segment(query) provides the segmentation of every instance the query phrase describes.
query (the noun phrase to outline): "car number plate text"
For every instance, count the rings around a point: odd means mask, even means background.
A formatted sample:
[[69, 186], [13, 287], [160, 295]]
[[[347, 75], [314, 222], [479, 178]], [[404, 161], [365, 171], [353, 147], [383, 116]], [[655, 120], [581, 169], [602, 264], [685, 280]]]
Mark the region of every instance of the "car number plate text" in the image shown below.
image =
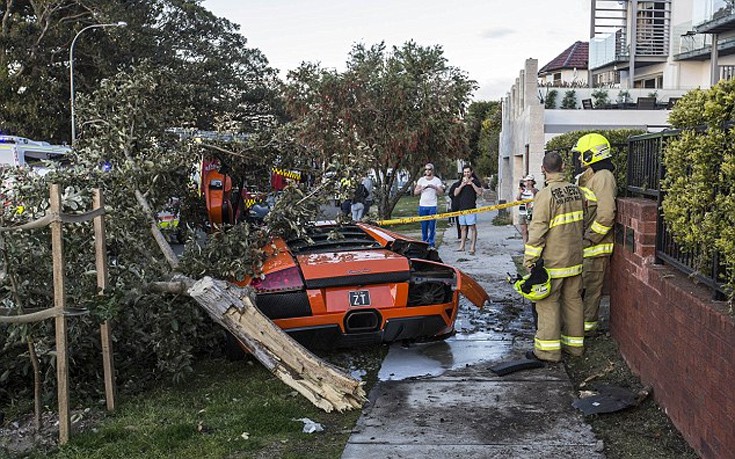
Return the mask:
[[371, 304], [369, 291], [350, 291], [349, 296], [350, 306], [368, 306]]

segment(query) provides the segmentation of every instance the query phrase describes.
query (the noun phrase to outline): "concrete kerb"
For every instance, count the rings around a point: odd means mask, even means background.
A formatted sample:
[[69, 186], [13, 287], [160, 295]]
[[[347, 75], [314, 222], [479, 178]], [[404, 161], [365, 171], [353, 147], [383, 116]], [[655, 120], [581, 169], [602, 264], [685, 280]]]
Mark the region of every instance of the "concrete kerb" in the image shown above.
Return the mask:
[[411, 458], [506, 458], [510, 457], [535, 458], [564, 455], [574, 457], [602, 458], [599, 443], [579, 412], [570, 407], [575, 394], [563, 366], [559, 364], [498, 377], [488, 369], [503, 361], [522, 358], [524, 351], [532, 347], [533, 327], [529, 304], [523, 302], [506, 282], [506, 273], [516, 270], [512, 257], [522, 254], [522, 240], [514, 226], [492, 226], [497, 211], [478, 215], [478, 238], [476, 254], [457, 252], [456, 228], [447, 228], [439, 253], [443, 261], [458, 267], [478, 281], [489, 293], [492, 302], [481, 311], [463, 299], [456, 324], [457, 335], [445, 341], [409, 345], [393, 344], [381, 367], [379, 379], [342, 455], [343, 459], [372, 457]]

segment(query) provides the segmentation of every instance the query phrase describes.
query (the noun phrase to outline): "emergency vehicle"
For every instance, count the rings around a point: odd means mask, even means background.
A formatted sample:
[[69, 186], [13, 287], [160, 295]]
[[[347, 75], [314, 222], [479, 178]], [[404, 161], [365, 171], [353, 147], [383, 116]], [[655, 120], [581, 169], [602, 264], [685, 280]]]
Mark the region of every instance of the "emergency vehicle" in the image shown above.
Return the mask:
[[23, 137], [4, 135], [0, 135], [0, 166], [28, 166], [36, 168], [42, 166], [42, 161], [46, 160], [55, 161], [63, 161], [66, 154], [72, 151], [70, 147], [63, 145], [53, 145], [44, 141], [35, 141]]

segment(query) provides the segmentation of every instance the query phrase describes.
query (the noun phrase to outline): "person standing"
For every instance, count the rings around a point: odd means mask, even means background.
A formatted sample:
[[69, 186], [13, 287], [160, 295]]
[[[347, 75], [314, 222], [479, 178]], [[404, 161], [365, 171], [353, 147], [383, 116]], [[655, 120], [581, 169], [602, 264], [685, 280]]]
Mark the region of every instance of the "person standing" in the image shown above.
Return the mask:
[[[478, 193], [482, 193], [482, 189], [480, 181], [475, 175], [471, 166], [465, 165], [463, 168], [463, 177], [459, 186], [455, 187], [454, 194], [458, 200], [458, 211], [468, 210], [476, 208], [476, 201]], [[469, 254], [474, 256], [476, 249], [477, 234], [476, 225], [477, 214], [468, 214], [458, 216], [458, 222], [461, 227], [461, 234], [460, 245], [458, 251], [464, 252], [467, 238], [469, 234], [471, 244]]]
[[365, 208], [365, 202], [368, 196], [368, 192], [366, 188], [362, 182], [358, 182], [353, 193], [351, 201], [351, 215], [352, 221], [356, 222], [361, 220], [364, 214]]
[[578, 178], [578, 183], [584, 195], [586, 207], [585, 222], [585, 230], [583, 238], [584, 256], [583, 281], [584, 320], [585, 333], [592, 334], [598, 327], [599, 308], [605, 275], [608, 269], [614, 245], [614, 233], [612, 229], [615, 221], [617, 188], [611, 156], [609, 140], [599, 134], [593, 133], [582, 136], [574, 147], [573, 152], [579, 153], [580, 161], [584, 168], [583, 172]]
[[[450, 200], [450, 211], [455, 212], [459, 210], [459, 202], [457, 197], [454, 192], [458, 186], [462, 183], [462, 179], [463, 175], [461, 173], [457, 175], [459, 179], [452, 184], [447, 192]], [[461, 228], [458, 217], [449, 217], [449, 224], [453, 223], [456, 225], [457, 233], [457, 239], [460, 240], [462, 236], [461, 232]]]
[[364, 203], [364, 209], [363, 214], [367, 215], [374, 201], [374, 185], [372, 179], [369, 174], [366, 174], [362, 180], [362, 184], [367, 191], [367, 196]]
[[[418, 211], [420, 216], [434, 215], [437, 213], [438, 197], [444, 194], [444, 187], [440, 179], [434, 175], [434, 165], [428, 162], [424, 168], [424, 175], [418, 180], [414, 190], [414, 194], [420, 194], [419, 206]], [[421, 221], [422, 240], [428, 243], [433, 248], [435, 244], [436, 221], [433, 219], [426, 221]]]
[[[519, 185], [519, 191], [516, 200], [524, 200], [533, 199], [538, 191], [535, 187], [535, 178], [532, 174], [528, 174], [521, 182]], [[519, 213], [521, 233], [524, 244], [528, 241], [528, 225], [532, 218], [533, 201], [519, 206]]]
[[534, 349], [526, 356], [550, 362], [559, 362], [563, 351], [575, 356], [582, 356], [584, 348], [583, 303], [581, 298], [583, 261], [582, 238], [584, 223], [583, 199], [581, 190], [575, 185], [565, 181], [562, 172], [562, 159], [560, 154], [552, 151], [546, 154], [543, 160], [542, 170], [546, 176], [547, 184], [536, 196], [533, 218], [529, 226], [529, 238], [524, 248], [524, 266], [530, 271], [542, 258], [551, 278], [550, 296], [536, 302], [536, 310], [538, 314], [538, 325], [534, 341]]

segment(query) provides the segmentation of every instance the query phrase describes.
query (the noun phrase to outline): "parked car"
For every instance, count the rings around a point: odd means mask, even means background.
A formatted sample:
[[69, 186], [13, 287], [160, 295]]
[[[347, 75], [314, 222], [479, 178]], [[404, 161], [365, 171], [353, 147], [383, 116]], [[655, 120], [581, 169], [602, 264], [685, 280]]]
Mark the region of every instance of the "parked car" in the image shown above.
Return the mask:
[[310, 348], [342, 347], [409, 340], [443, 339], [453, 334], [460, 293], [479, 308], [490, 298], [478, 283], [458, 269], [441, 262], [436, 251], [427, 244], [375, 226], [361, 223], [341, 226], [330, 223], [316, 226], [308, 231], [308, 238], [289, 240], [277, 239], [265, 250], [268, 256], [261, 277], [244, 279], [237, 285], [253, 287], [257, 295], [256, 306], [268, 317], [298, 341]]

